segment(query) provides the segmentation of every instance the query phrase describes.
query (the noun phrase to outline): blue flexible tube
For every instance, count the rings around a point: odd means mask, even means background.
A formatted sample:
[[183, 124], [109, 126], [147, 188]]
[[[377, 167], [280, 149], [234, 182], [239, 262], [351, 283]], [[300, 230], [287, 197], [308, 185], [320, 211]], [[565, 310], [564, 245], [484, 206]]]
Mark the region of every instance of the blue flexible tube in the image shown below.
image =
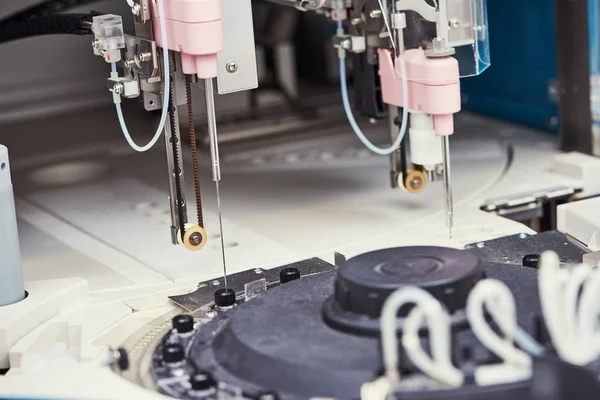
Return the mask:
[[[168, 42], [166, 20], [164, 9], [164, 0], [158, 0], [158, 4], [160, 15], [161, 34], [163, 50], [163, 75], [165, 78], [164, 86], [163, 103], [162, 111], [160, 121], [156, 131], [152, 139], [145, 146], [140, 146], [135, 143], [130, 134], [126, 125], [120, 103], [116, 103], [115, 105], [118, 118], [122, 131], [129, 145], [137, 152], [144, 152], [152, 148], [156, 143], [160, 137], [164, 129], [168, 113], [168, 108], [170, 88], [170, 83], [169, 72], [170, 70], [168, 48]], [[117, 72], [115, 62], [111, 63], [111, 72]]]
[[[375, 145], [365, 136], [355, 119], [349, 102], [346, 78], [346, 68], [345, 57], [340, 55], [339, 60], [341, 93], [343, 105], [348, 121], [356, 135], [365, 146], [371, 151], [380, 155], [389, 155], [398, 149], [405, 135], [408, 122], [408, 84], [406, 74], [406, 62], [402, 53], [398, 58], [400, 65], [402, 77], [403, 93], [403, 99], [405, 106], [403, 110], [401, 127], [395, 142], [389, 148], [381, 148]], [[342, 21], [337, 22], [338, 31], [342, 31]]]

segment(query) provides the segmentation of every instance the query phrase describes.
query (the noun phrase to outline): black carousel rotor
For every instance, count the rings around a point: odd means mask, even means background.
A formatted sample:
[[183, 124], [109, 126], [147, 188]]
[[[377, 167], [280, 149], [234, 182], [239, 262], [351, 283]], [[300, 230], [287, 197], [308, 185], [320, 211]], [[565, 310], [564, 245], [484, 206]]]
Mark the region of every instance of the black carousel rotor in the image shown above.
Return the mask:
[[[264, 398], [266, 392], [271, 398], [292, 399], [323, 397], [343, 399], [359, 399], [361, 385], [382, 375], [382, 363], [379, 327], [379, 317], [386, 298], [394, 291], [404, 286], [418, 286], [429, 292], [443, 304], [451, 314], [454, 365], [466, 371], [477, 365], [498, 362], [497, 358], [481, 345], [469, 329], [464, 310], [469, 292], [478, 281], [487, 277], [503, 281], [516, 296], [519, 325], [541, 341], [545, 338], [540, 329], [540, 312], [535, 269], [496, 263], [482, 262], [470, 251], [436, 247], [403, 247], [370, 252], [348, 260], [336, 270], [306, 276], [275, 287], [250, 300], [218, 313], [217, 317], [199, 328], [187, 345], [186, 363], [196, 372], [210, 375], [210, 380], [229, 387], [237, 388], [248, 398]], [[404, 393], [401, 397], [420, 399], [430, 398], [456, 399], [458, 392], [478, 390], [476, 386], [468, 384], [441, 397], [431, 396], [432, 392]], [[163, 344], [156, 349], [154, 379], [160, 381], [166, 374], [161, 355]], [[419, 373], [401, 353], [400, 357], [403, 376]], [[179, 397], [192, 398], [184, 383], [182, 390], [166, 391]], [[410, 309], [404, 308], [399, 313], [398, 332], [402, 330], [403, 318]], [[481, 399], [497, 399], [488, 392]], [[528, 400], [517, 391], [514, 398]], [[427, 349], [427, 338], [425, 333], [422, 338]]]

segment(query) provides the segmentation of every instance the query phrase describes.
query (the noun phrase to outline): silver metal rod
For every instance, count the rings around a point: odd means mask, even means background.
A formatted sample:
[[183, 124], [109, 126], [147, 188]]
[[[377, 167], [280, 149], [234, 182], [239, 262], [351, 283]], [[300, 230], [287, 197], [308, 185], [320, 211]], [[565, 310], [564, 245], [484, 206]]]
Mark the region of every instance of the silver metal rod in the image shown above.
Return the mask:
[[[398, 188], [398, 178], [401, 173], [400, 168], [400, 162], [401, 152], [400, 147], [397, 150], [390, 154], [390, 170], [391, 184], [392, 188]], [[398, 107], [388, 105], [388, 119], [390, 134], [391, 143], [395, 142], [399, 134], [399, 126], [395, 124], [396, 119], [398, 115]]]
[[218, 215], [220, 231], [220, 238], [222, 251], [223, 273], [224, 284], [226, 289], [228, 288], [227, 275], [226, 263], [225, 252], [224, 239], [223, 232], [222, 213], [221, 209], [220, 194], [219, 181], [215, 181], [217, 199]]
[[452, 238], [453, 218], [453, 200], [452, 195], [451, 172], [450, 162], [449, 143], [449, 136], [444, 136], [442, 142], [443, 162], [444, 190], [446, 205], [446, 224], [448, 228], [449, 238]]
[[220, 189], [219, 184], [221, 177], [219, 154], [216, 122], [213, 83], [212, 79], [205, 79], [205, 92], [207, 109], [208, 133], [210, 148], [213, 179], [215, 183], [217, 200], [218, 214], [220, 233], [220, 237], [222, 253], [223, 271], [223, 276], [225, 288], [228, 288], [225, 250], [220, 196]]
[[219, 154], [217, 134], [215, 110], [213, 81], [211, 79], [205, 79], [205, 93], [207, 110], [208, 130], [208, 134], [210, 149], [213, 179], [215, 182], [221, 180], [221, 176]]

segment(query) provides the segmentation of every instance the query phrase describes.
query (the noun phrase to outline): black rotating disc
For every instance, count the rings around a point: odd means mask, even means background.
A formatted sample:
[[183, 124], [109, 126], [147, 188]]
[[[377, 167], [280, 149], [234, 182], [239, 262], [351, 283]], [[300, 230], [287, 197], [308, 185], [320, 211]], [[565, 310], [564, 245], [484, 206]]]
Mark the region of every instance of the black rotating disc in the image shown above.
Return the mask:
[[[519, 325], [528, 332], [534, 333], [534, 320], [540, 309], [536, 285], [536, 270], [519, 266], [488, 263], [478, 265], [476, 257], [465, 251], [449, 249], [410, 247], [373, 252], [350, 260], [337, 271], [311, 275], [277, 286], [249, 301], [223, 312], [196, 332], [187, 357], [200, 370], [209, 371], [215, 380], [239, 387], [247, 393], [276, 393], [282, 400], [292, 400], [322, 397], [345, 399], [359, 399], [362, 384], [377, 377], [382, 372], [381, 347], [380, 338], [375, 335], [358, 335], [323, 322], [324, 303], [330, 301], [338, 305], [334, 291], [337, 282], [342, 281], [348, 286], [356, 287], [358, 293], [381, 293], [380, 305], [384, 296], [402, 285], [415, 284], [443, 298], [448, 307], [455, 310], [453, 317], [465, 312], [457, 308], [464, 306], [464, 286], [483, 275], [504, 281], [516, 296]], [[453, 362], [459, 369], [496, 362], [496, 357], [481, 345], [466, 324], [454, 325], [452, 332], [452, 346]], [[401, 371], [407, 375], [416, 371], [406, 356], [400, 355]], [[360, 318], [373, 322], [378, 327], [378, 319], [363, 314], [353, 313]], [[426, 392], [407, 398], [416, 399], [430, 399]], [[426, 335], [421, 338], [424, 349], [428, 347], [428, 339]], [[453, 294], [437, 288], [454, 289]], [[427, 261], [421, 262], [419, 256]]]
[[[396, 290], [405, 286], [417, 286], [427, 291], [441, 302], [454, 315], [453, 324], [464, 322], [464, 313], [460, 312], [465, 307], [468, 293], [477, 282], [485, 277], [485, 273], [477, 257], [469, 251], [438, 247], [418, 246], [386, 249], [363, 254], [349, 260], [339, 267], [335, 284], [335, 293], [324, 304], [323, 313], [325, 321], [334, 328], [353, 333], [374, 335], [379, 333], [379, 319], [385, 300]], [[408, 306], [400, 310], [400, 315], [405, 316], [412, 306]]]

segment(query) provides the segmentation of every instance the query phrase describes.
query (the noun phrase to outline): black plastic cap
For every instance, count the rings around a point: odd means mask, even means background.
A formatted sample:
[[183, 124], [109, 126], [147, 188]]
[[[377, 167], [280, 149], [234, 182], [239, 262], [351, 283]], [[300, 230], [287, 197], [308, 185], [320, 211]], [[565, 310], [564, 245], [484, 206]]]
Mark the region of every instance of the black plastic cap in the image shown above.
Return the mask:
[[290, 268], [285, 268], [280, 271], [280, 283], [282, 284], [299, 279], [300, 279], [301, 275], [299, 270], [300, 269], [292, 267], [288, 267]]
[[119, 356], [118, 363], [117, 363], [120, 370], [122, 371], [126, 371], [129, 367], [129, 360], [127, 351], [123, 348], [119, 348], [117, 349]]
[[212, 389], [216, 384], [211, 374], [207, 372], [202, 371], [194, 374], [190, 377], [190, 383], [192, 390], [202, 391]]
[[194, 318], [190, 315], [183, 314], [175, 316], [172, 320], [172, 327], [180, 334], [184, 334], [193, 331], [194, 327]]
[[177, 363], [184, 360], [185, 356], [183, 347], [179, 344], [168, 344], [163, 347], [162, 356], [163, 354], [163, 361], [168, 364]]
[[230, 307], [236, 304], [236, 295], [233, 289], [228, 288], [226, 289], [220, 289], [214, 292], [214, 297], [215, 305], [219, 307]]
[[523, 257], [522, 261], [522, 265], [526, 267], [535, 268], [537, 269], [540, 256], [537, 254], [528, 254]]
[[[371, 252], [352, 258], [339, 267], [335, 284], [335, 299], [344, 310], [374, 318], [379, 317], [385, 301], [395, 290], [406, 286], [417, 286], [427, 291], [437, 299], [452, 313], [465, 307], [468, 294], [478, 281], [484, 278], [484, 272], [476, 255], [468, 251], [448, 248], [418, 246], [388, 249]], [[410, 307], [401, 309], [400, 315], [405, 316], [411, 308]]]

